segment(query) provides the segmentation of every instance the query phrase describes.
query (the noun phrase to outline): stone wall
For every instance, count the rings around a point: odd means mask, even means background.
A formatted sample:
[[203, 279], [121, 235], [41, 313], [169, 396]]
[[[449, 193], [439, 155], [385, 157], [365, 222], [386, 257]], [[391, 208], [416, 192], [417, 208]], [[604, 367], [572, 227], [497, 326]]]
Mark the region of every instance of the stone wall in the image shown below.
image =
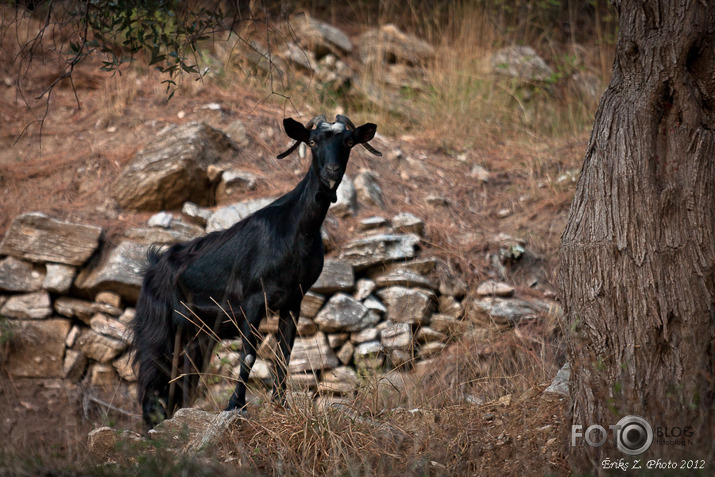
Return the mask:
[[[361, 232], [326, 259], [323, 273], [303, 301], [296, 340], [289, 369], [291, 384], [301, 388], [339, 394], [350, 392], [357, 383], [359, 370], [409, 369], [438, 355], [455, 337], [475, 326], [511, 326], [518, 321], [553, 312], [556, 305], [541, 301], [513, 299], [514, 289], [505, 283], [485, 281], [470, 299], [465, 298], [466, 285], [458, 279], [439, 281], [441, 261], [422, 248], [423, 221], [410, 214], [399, 214], [391, 219], [372, 217], [360, 221]], [[204, 228], [188, 223], [194, 213], [176, 217], [163, 212], [151, 218], [148, 226], [128, 229], [117, 243], [104, 242], [101, 227], [60, 221], [39, 213], [28, 213], [17, 217], [0, 245], [0, 311], [4, 347], [2, 367], [12, 376], [62, 378], [110, 388], [120, 383], [126, 385], [136, 380], [131, 364], [131, 333], [128, 326], [134, 316], [134, 306], [139, 290], [146, 251], [152, 243], [170, 243], [204, 234]], [[252, 376], [255, 381], [269, 383], [275, 357], [277, 317], [269, 317], [260, 324], [264, 336]], [[241, 341], [230, 341], [218, 346], [209, 375], [236, 375]], [[212, 212], [189, 204], [184, 210], [205, 213], [209, 219], [226, 214], [226, 208]], [[244, 209], [249, 212], [262, 201], [230, 205], [231, 210]]]

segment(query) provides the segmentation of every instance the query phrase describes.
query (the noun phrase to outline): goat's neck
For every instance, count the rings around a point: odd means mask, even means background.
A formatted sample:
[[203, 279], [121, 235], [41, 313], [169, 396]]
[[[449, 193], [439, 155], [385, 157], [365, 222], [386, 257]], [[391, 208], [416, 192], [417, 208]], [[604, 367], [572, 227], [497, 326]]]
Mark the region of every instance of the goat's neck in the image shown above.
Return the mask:
[[301, 234], [320, 236], [320, 228], [325, 218], [330, 205], [330, 191], [324, 190], [317, 175], [311, 167], [301, 182], [296, 188], [300, 191], [297, 197], [296, 211], [298, 214], [298, 223]]

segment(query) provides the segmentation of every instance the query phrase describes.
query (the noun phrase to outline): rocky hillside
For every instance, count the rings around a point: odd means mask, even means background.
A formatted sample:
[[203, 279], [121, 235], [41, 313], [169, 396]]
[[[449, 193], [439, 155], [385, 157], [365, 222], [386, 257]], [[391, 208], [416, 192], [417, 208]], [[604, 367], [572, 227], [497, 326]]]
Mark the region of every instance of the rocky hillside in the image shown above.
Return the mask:
[[[327, 257], [323, 273], [304, 299], [288, 376], [294, 402], [335, 405], [352, 423], [384, 429], [382, 420], [370, 420], [384, 408], [406, 419], [402, 406], [420, 406], [422, 430], [438, 433], [439, 421], [426, 409], [457, 406], [489, 429], [506, 428], [469, 452], [498, 454], [528, 435], [507, 430], [526, 409], [538, 408], [538, 433], [528, 434], [540, 444], [549, 471], [558, 470], [563, 455], [552, 445], [559, 419], [554, 417], [566, 391], [557, 385], [543, 403], [540, 396], [563, 363], [557, 321], [560, 313], [553, 282], [557, 246], [586, 138], [525, 144], [507, 136], [491, 143], [455, 148], [452, 140], [399, 129], [414, 112], [413, 94], [428, 91], [429, 64], [435, 57], [434, 46], [391, 25], [346, 32], [306, 15], [298, 15], [290, 22], [303, 48], [288, 41], [275, 45], [252, 44], [236, 61], [258, 78], [279, 77], [344, 96], [367, 109], [353, 113], [341, 105], [319, 112], [309, 103], [288, 111], [241, 84], [229, 84], [217, 74], [168, 102], [156, 93], [151, 73], [134, 73], [103, 88], [93, 68], [79, 66], [76, 72], [83, 108], [74, 108], [72, 88], [58, 88], [42, 134], [30, 132], [13, 143], [28, 122], [10, 85], [1, 93], [0, 111], [9, 128], [1, 135], [0, 168], [4, 213], [0, 220], [0, 365], [12, 384], [1, 390], [14, 408], [3, 430], [22, 428], [44, 404], [58, 406], [62, 400], [32, 401], [32, 390], [18, 400], [13, 393], [33, 386], [66, 387], [93, 399], [82, 401], [83, 421], [93, 427], [123, 415], [124, 428], [139, 429], [129, 331], [149, 245], [167, 245], [226, 228], [288, 191], [306, 171], [304, 151], [280, 162], [274, 156], [290, 143], [279, 126], [282, 117], [347, 114], [356, 122], [373, 120], [370, 107], [382, 107], [374, 145], [385, 154], [380, 160], [356, 149], [322, 231]], [[508, 47], [483, 60], [489, 76], [518, 84], [520, 93], [551, 88], [555, 70], [530, 47]], [[213, 413], [224, 405], [235, 379], [240, 340], [219, 344], [202, 383], [204, 397], [195, 405]], [[252, 414], [261, 414], [275, 358], [277, 319], [269, 316], [260, 326], [263, 338], [252, 376]], [[219, 435], [205, 435], [211, 420], [226, 418], [187, 410], [197, 429], [188, 445], [195, 451], [236, 431], [235, 417], [219, 424]], [[100, 459], [114, 459], [115, 442], [131, 438], [106, 429], [93, 433], [93, 453]], [[584, 74], [568, 81], [585, 98], [598, 94], [597, 79]], [[399, 397], [375, 385], [370, 412], [355, 403], [383, 376]], [[98, 423], [89, 408], [99, 408], [104, 420]], [[210, 53], [218, 58], [223, 47], [214, 45]], [[186, 425], [180, 420], [166, 435]]]

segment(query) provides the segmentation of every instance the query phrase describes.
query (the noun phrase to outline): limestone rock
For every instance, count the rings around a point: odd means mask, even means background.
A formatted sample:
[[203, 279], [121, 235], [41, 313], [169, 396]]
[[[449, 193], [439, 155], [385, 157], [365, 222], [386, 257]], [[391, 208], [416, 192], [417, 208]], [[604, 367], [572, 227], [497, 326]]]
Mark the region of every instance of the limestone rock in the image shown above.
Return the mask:
[[338, 366], [338, 360], [330, 346], [324, 333], [318, 332], [314, 336], [308, 337], [300, 337], [296, 338], [289, 365], [289, 372], [296, 373], [307, 371], [315, 371]]
[[76, 318], [88, 324], [89, 324], [89, 319], [95, 314], [96, 310], [92, 303], [88, 301], [70, 297], [58, 297], [54, 303], [54, 308], [57, 313], [64, 316], [72, 318]]
[[0, 255], [9, 255], [34, 262], [52, 262], [75, 266], [82, 265], [97, 249], [102, 231], [100, 227], [65, 222], [50, 218], [43, 213], [31, 212], [17, 216], [13, 221], [0, 246]]
[[[181, 408], [175, 412], [172, 417], [161, 422], [150, 433], [152, 440], [158, 440], [173, 449], [177, 450], [183, 448], [187, 443], [196, 439], [199, 439], [202, 434], [209, 430], [216, 415], [208, 412], [193, 408]], [[231, 414], [238, 414], [234, 412]]]
[[205, 231], [197, 225], [187, 223], [177, 220], [171, 222], [170, 227], [135, 227], [125, 231], [124, 237], [129, 240], [144, 245], [150, 245], [154, 244], [169, 245], [180, 242], [191, 240], [205, 234]]
[[352, 264], [356, 271], [363, 270], [377, 264], [409, 259], [415, 257], [415, 248], [420, 242], [419, 237], [413, 234], [380, 234], [363, 238], [355, 239], [345, 245], [341, 254], [341, 258]]
[[42, 268], [31, 263], [8, 256], [0, 261], [0, 291], [13, 292], [31, 292], [38, 291], [41, 287], [45, 276], [45, 272]]
[[[383, 192], [377, 180], [375, 173], [371, 171], [363, 171], [355, 177], [354, 185], [355, 187], [358, 201], [363, 204], [369, 206], [375, 206], [384, 209], [385, 205], [383, 196]], [[378, 226], [386, 225], [384, 223]]]
[[351, 363], [353, 358], [354, 350], [354, 346], [352, 342], [348, 341], [348, 342], [344, 343], [337, 352], [336, 355], [342, 364], [347, 365]]
[[290, 25], [295, 31], [296, 37], [300, 39], [301, 44], [305, 46], [318, 57], [322, 57], [331, 52], [339, 54], [352, 53], [352, 43], [346, 34], [337, 28], [329, 24], [317, 20], [304, 13], [296, 16], [290, 20]]
[[30, 293], [10, 296], [0, 310], [0, 314], [9, 318], [24, 319], [43, 319], [49, 317], [52, 313], [51, 302], [49, 294], [44, 291]]
[[311, 288], [311, 291], [321, 294], [329, 294], [340, 291], [345, 292], [351, 291], [355, 283], [353, 269], [347, 261], [327, 259], [324, 263], [323, 269], [321, 274], [315, 283]]
[[426, 343], [438, 341], [443, 342], [447, 340], [447, 335], [430, 327], [422, 326], [417, 331], [415, 337], [418, 341], [422, 343]]
[[229, 151], [236, 148], [235, 144], [222, 132], [204, 123], [190, 123], [182, 125], [173, 125], [160, 132], [156, 140], [139, 151], [114, 183], [113, 194], [120, 206], [126, 209], [139, 210], [163, 210], [179, 208], [187, 199], [203, 205], [210, 201], [210, 183], [206, 172], [208, 165], [217, 162]]
[[118, 458], [126, 458], [125, 454], [126, 444], [131, 443], [139, 444], [146, 441], [141, 435], [135, 432], [126, 430], [120, 431], [107, 427], [101, 427], [90, 432], [88, 436], [88, 448], [91, 454], [101, 462], [105, 462], [115, 460]]
[[349, 340], [350, 333], [329, 333], [327, 336], [329, 344], [332, 349], [336, 349], [340, 347]]
[[76, 344], [76, 348], [89, 358], [101, 363], [109, 363], [116, 358], [127, 348], [127, 344], [123, 341], [100, 334], [92, 330], [86, 329], [78, 339]]
[[414, 324], [426, 324], [432, 312], [434, 304], [430, 295], [425, 291], [396, 286], [378, 290], [377, 294], [385, 304], [387, 309], [387, 318], [391, 321]]
[[268, 197], [248, 200], [239, 202], [216, 210], [207, 220], [206, 231], [210, 232], [227, 229], [236, 223], [273, 202], [276, 198]]
[[350, 339], [353, 343], [357, 344], [369, 341], [373, 341], [379, 339], [380, 335], [380, 331], [376, 328], [370, 327], [359, 331], [351, 333]]
[[350, 296], [344, 293], [335, 293], [317, 315], [314, 320], [321, 330], [330, 333], [343, 331], [348, 332], [358, 331], [372, 325], [376, 324], [379, 318], [361, 303], [355, 300]]
[[65, 340], [71, 326], [70, 321], [65, 319], [48, 319], [40, 321], [13, 321], [8, 354], [2, 368], [12, 376], [17, 377], [48, 378], [64, 378], [64, 368]]
[[129, 240], [124, 240], [106, 254], [99, 262], [81, 271], [75, 281], [75, 286], [81, 290], [88, 292], [100, 290], [108, 290], [116, 292], [129, 302], [136, 302], [143, 279], [142, 273], [146, 265], [146, 257], [149, 246], [140, 244]]
[[66, 349], [63, 365], [63, 378], [74, 382], [78, 382], [84, 374], [87, 366], [87, 358], [79, 351], [71, 349]]
[[410, 213], [404, 212], [397, 215], [392, 218], [392, 227], [396, 233], [412, 233], [420, 236], [424, 236], [424, 223], [421, 219]]
[[304, 337], [313, 335], [319, 330], [313, 319], [304, 316], [300, 316], [297, 325], [297, 330], [298, 336]]
[[399, 349], [408, 350], [413, 346], [413, 338], [411, 326], [407, 323], [404, 323], [388, 321], [386, 326], [381, 333], [381, 342], [383, 347], [387, 350]]
[[377, 216], [373, 216], [360, 220], [359, 225], [359, 229], [364, 231], [371, 230], [379, 229], [383, 227], [387, 227], [390, 223], [383, 217]]
[[377, 62], [382, 63], [400, 63], [419, 66], [423, 64], [434, 56], [434, 49], [430, 44], [419, 38], [401, 31], [394, 24], [388, 24], [376, 29], [371, 30], [361, 35], [357, 43], [359, 47], [359, 55], [365, 63]]
[[165, 211], [160, 211], [159, 213], [155, 214], [148, 219], [147, 224], [150, 227], [159, 227], [169, 229], [173, 220], [173, 215]]
[[474, 300], [473, 304], [475, 311], [488, 315], [496, 324], [508, 326], [514, 325], [525, 319], [534, 319], [543, 314], [560, 312], [558, 305], [536, 300], [527, 301], [516, 299], [492, 298], [485, 298], [487, 299]]
[[331, 204], [329, 210], [338, 217], [343, 217], [354, 214], [356, 207], [356, 192], [354, 184], [348, 175], [344, 174], [341, 182], [336, 190], [337, 202]]
[[529, 46], [516, 45], [503, 48], [494, 53], [490, 61], [492, 69], [494, 73], [518, 79], [524, 81], [546, 81], [553, 77], [554, 72], [538, 54]]
[[346, 366], [341, 366], [323, 373], [322, 378], [318, 386], [318, 391], [321, 392], [341, 394], [348, 394], [353, 392], [359, 384], [359, 378], [357, 374], [353, 369]]
[[380, 315], [387, 313], [387, 309], [384, 305], [378, 298], [373, 295], [371, 295], [363, 300], [363, 304], [369, 309]]
[[121, 308], [121, 296], [115, 293], [108, 291], [100, 291], [95, 297], [95, 303], [100, 304], [104, 304], [109, 305], [114, 308]]
[[408, 269], [398, 268], [384, 274], [372, 276], [378, 288], [383, 288], [392, 286], [413, 287], [421, 287], [431, 289], [436, 289], [437, 287], [432, 279]]
[[130, 330], [122, 323], [119, 320], [110, 318], [100, 313], [99, 313], [90, 318], [90, 326], [92, 330], [99, 334], [125, 342], [128, 344], [132, 341], [132, 335]]
[[230, 169], [223, 172], [219, 183], [216, 190], [216, 201], [220, 202], [238, 194], [244, 193], [254, 189], [260, 177], [253, 173], [236, 169]]
[[552, 382], [543, 392], [545, 397], [552, 396], [559, 398], [564, 398], [569, 396], [569, 384], [571, 373], [570, 363], [565, 363], [561, 369], [560, 369]]
[[304, 296], [301, 304], [301, 308], [300, 315], [309, 318], [314, 318], [321, 308], [325, 301], [325, 297], [319, 294], [312, 291], [308, 291]]
[[356, 367], [368, 369], [378, 369], [384, 364], [384, 358], [383, 349], [380, 341], [375, 340], [359, 344], [355, 348], [353, 356]]
[[205, 227], [209, 218], [210, 218], [213, 212], [209, 209], [201, 207], [194, 203], [189, 201], [188, 201], [183, 204], [182, 209], [182, 213], [189, 221], [194, 223], [202, 227]]
[[492, 280], [488, 280], [481, 283], [477, 288], [476, 292], [478, 296], [489, 296], [508, 297], [513, 295], [515, 290], [512, 286], [505, 283]]
[[353, 298], [359, 301], [366, 299], [375, 289], [376, 285], [374, 281], [369, 279], [361, 278], [356, 283]]
[[42, 288], [52, 293], [61, 294], [66, 294], [70, 289], [77, 272], [76, 268], [67, 265], [52, 263], [46, 263], [46, 274], [42, 284]]
[[459, 319], [459, 318], [452, 315], [440, 314], [434, 313], [430, 319], [430, 328], [446, 335], [456, 335], [462, 332], [465, 327], [464, 322]]

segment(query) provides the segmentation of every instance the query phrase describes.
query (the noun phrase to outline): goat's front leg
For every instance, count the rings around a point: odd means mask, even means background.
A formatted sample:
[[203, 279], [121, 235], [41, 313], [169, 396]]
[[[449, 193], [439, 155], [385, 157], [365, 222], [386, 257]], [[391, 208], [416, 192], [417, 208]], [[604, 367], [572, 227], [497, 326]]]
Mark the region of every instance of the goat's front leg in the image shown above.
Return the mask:
[[281, 310], [277, 339], [279, 347], [277, 354], [277, 359], [275, 376], [272, 399], [284, 407], [286, 403], [286, 398], [285, 394], [286, 388], [286, 377], [290, 359], [291, 352], [294, 344], [297, 330], [297, 324], [300, 308], [300, 301], [298, 305], [288, 309]]
[[239, 378], [234, 391], [230, 399], [226, 410], [237, 410], [245, 415], [246, 395], [246, 387], [257, 352], [258, 326], [263, 315], [262, 296], [260, 296], [255, 300], [247, 300], [247, 305], [242, 308], [244, 319], [240, 330], [243, 344], [239, 369]]

